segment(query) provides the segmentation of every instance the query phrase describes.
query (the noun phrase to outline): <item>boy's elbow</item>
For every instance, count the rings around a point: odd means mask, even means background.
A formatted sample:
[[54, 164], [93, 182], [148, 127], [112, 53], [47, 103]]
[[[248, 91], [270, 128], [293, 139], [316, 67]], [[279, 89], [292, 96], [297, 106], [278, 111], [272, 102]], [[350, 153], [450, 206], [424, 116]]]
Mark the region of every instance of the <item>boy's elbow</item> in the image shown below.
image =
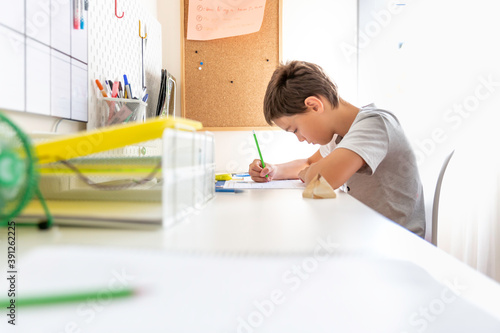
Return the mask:
[[357, 154], [347, 149], [341, 149], [336, 150], [330, 154], [329, 164], [324, 162], [319, 172], [325, 179], [333, 189], [337, 189], [345, 184], [366, 162]]
[[342, 186], [345, 182], [346, 181], [342, 181], [337, 177], [333, 177], [326, 175], [324, 175], [320, 174], [334, 190], [335, 190]]

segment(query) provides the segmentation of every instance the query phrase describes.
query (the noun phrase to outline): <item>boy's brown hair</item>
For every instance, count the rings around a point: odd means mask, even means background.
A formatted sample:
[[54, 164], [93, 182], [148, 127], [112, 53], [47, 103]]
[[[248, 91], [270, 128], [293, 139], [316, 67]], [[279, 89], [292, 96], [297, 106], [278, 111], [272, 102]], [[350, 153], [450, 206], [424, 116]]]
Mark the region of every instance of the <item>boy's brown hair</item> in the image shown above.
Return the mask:
[[334, 109], [339, 105], [339, 97], [337, 91], [337, 87], [319, 65], [302, 61], [292, 61], [285, 64], [280, 64], [275, 70], [267, 87], [264, 99], [264, 114], [267, 124], [272, 125], [273, 120], [285, 116], [292, 116], [296, 114], [305, 113], [307, 108], [304, 102], [307, 97], [320, 95], [328, 99]]

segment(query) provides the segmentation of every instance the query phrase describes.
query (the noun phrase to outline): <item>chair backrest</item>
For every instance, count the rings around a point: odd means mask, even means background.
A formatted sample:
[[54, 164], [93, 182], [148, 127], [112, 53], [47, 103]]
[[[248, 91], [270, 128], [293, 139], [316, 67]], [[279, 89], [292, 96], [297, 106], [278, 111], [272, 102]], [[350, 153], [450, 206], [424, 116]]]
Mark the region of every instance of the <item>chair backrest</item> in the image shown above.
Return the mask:
[[453, 149], [445, 159], [442, 165], [437, 181], [434, 196], [432, 210], [432, 244], [437, 245], [437, 236], [438, 224], [439, 202], [442, 182], [443, 182], [444, 175], [451, 158], [454, 153]]

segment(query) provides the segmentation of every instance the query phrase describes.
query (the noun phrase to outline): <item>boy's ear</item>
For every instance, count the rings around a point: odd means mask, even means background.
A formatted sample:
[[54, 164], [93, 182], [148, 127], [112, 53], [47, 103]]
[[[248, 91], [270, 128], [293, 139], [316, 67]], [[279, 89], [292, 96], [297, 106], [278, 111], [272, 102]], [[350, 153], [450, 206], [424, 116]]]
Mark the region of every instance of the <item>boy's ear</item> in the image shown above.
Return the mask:
[[323, 111], [323, 104], [321, 100], [318, 97], [314, 96], [310, 96], [306, 98], [304, 102], [306, 106], [307, 107], [314, 111], [321, 112]]

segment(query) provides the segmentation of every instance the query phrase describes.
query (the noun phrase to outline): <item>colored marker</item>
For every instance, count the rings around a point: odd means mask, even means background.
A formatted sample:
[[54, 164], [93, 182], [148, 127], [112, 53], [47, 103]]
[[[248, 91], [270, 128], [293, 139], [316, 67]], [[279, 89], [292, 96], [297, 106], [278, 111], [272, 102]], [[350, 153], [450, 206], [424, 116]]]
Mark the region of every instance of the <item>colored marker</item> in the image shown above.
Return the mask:
[[[114, 113], [114, 108], [119, 107], [115, 103], [107, 100], [106, 102], [109, 108], [109, 117], [111, 118]], [[98, 79], [95, 80], [95, 81], [103, 97], [108, 97], [108, 95], [105, 90], [104, 88]]]
[[113, 98], [117, 98], [118, 95], [119, 83], [118, 81], [115, 81], [112, 86], [112, 96]]
[[112, 86], [111, 84], [111, 87], [108, 81], [108, 80], [103, 81], [105, 82], [105, 88], [108, 96], [111, 96]]
[[240, 174], [233, 174], [233, 176], [238, 177], [248, 177], [250, 176], [249, 173], [242, 173]]
[[103, 97], [108, 97], [108, 96], [105, 90], [104, 89], [104, 88], [98, 79], [95, 80], [95, 81]]
[[80, 29], [84, 30], [84, 7], [83, 0], [78, 0], [81, 2], [80, 5]]
[[124, 79], [125, 89], [126, 89], [127, 97], [128, 98], [132, 99], [133, 97], [131, 90], [131, 87], [128, 80], [126, 75], [123, 75]]
[[[262, 168], [265, 168], [265, 165], [261, 152], [256, 135], [255, 131], [253, 129], [253, 134], [258, 151], [260, 158], [262, 166]], [[267, 178], [268, 178], [268, 175], [264, 176]]]
[[80, 4], [80, 0], [74, 0], [73, 3], [73, 28], [75, 29], [79, 29], [80, 25], [80, 7], [79, 9]]
[[226, 188], [215, 188], [215, 192], [219, 192], [234, 193], [241, 193], [244, 191], [240, 189]]
[[122, 85], [120, 80], [119, 82], [118, 93], [118, 97], [121, 98], [123, 98], [123, 90]]

